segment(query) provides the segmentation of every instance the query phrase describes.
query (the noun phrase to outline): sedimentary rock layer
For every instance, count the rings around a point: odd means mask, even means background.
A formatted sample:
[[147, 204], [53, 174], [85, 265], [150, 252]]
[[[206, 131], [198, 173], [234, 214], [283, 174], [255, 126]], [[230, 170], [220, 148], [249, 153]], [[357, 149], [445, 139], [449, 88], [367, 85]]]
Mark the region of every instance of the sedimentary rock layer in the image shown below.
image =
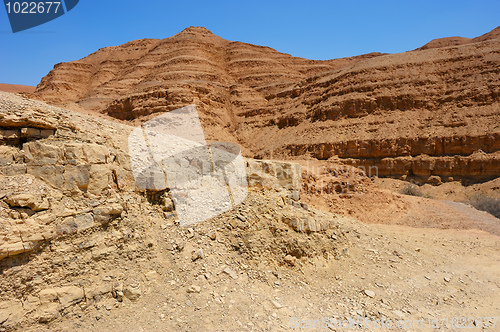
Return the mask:
[[[123, 45], [102, 49], [80, 60], [56, 65], [38, 86], [34, 96], [56, 104], [77, 103], [84, 108], [101, 112], [117, 119], [138, 122], [152, 118], [157, 114], [192, 104], [196, 105], [208, 139], [224, 140], [239, 143], [245, 156], [263, 158], [309, 156], [322, 159], [333, 157], [357, 159], [360, 164], [375, 163], [382, 174], [391, 175], [394, 169], [379, 161], [386, 158], [429, 156], [438, 164], [450, 157], [469, 158], [474, 153], [484, 153], [482, 158], [488, 161], [488, 171], [474, 171], [463, 162], [451, 169], [451, 175], [479, 180], [500, 175], [500, 166], [495, 154], [499, 150], [500, 120], [500, 41], [497, 29], [474, 39], [437, 40], [415, 51], [392, 55], [376, 53], [350, 58], [322, 61], [308, 60], [277, 52], [271, 48], [224, 40], [203, 28], [191, 27], [170, 38], [159, 40], [148, 39], [133, 41]], [[449, 173], [435, 174], [437, 168], [424, 171], [437, 176]], [[441, 168], [450, 169], [446, 162]], [[408, 175], [421, 173], [409, 171]]]

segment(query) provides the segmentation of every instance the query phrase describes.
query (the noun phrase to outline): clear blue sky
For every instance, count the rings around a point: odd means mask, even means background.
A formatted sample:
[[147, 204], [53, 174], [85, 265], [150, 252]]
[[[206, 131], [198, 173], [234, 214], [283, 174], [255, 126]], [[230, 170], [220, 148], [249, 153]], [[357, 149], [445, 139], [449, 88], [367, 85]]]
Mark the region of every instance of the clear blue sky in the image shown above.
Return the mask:
[[0, 7], [0, 83], [35, 85], [58, 63], [80, 59], [102, 47], [119, 45], [135, 39], [148, 38], [167, 38], [190, 26], [204, 26], [215, 34], [227, 39], [267, 46], [292, 55], [313, 59], [329, 59], [357, 55], [376, 51], [390, 53], [404, 52], [421, 46], [434, 38], [454, 36], [473, 37], [483, 34], [500, 25], [500, 1], [496, 0], [372, 1], [271, 1], [203, 1], [133, 0], [80, 0], [79, 4], [71, 11], [59, 18], [45, 24], [26, 31], [12, 34], [4, 6]]

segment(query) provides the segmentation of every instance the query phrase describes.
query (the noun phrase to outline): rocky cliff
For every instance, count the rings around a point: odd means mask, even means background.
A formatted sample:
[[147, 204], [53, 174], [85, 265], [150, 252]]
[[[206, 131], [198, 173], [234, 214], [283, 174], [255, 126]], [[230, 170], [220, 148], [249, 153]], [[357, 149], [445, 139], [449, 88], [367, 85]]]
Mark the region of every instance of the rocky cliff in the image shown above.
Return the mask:
[[455, 39], [451, 42], [435, 41], [417, 50], [399, 54], [371, 54], [350, 58], [322, 61], [316, 61], [293, 57], [269, 48], [225, 40], [202, 28], [191, 27], [170, 38], [159, 40], [138, 40], [119, 46], [102, 49], [81, 60], [56, 65], [38, 86], [34, 96], [55, 104], [77, 103], [80, 107], [101, 112], [117, 119], [138, 122], [154, 117], [156, 113], [168, 111], [190, 104], [196, 104], [208, 138], [239, 143], [246, 156], [261, 158], [286, 158], [307, 156], [323, 160], [336, 157], [348, 164], [377, 167], [379, 175], [414, 178], [425, 182], [430, 176], [469, 181], [483, 181], [500, 176], [499, 158], [500, 112], [500, 41], [497, 29], [474, 39]]
[[[127, 216], [127, 206], [146, 199], [149, 203], [159, 205], [164, 212], [161, 218], [173, 218], [174, 205], [167, 190], [145, 189], [136, 185], [130, 162], [128, 138], [134, 127], [74, 113], [6, 93], [0, 92], [0, 222], [0, 260], [34, 250], [47, 241], [108, 225], [113, 220]], [[259, 160], [246, 160], [248, 185], [259, 190], [271, 190], [282, 193], [284, 203], [289, 204], [298, 201], [301, 188], [301, 165], [283, 162]], [[316, 229], [312, 218], [310, 224], [306, 223], [305, 229]]]
[[[136, 185], [130, 162], [128, 138], [134, 127], [62, 109], [0, 91], [0, 275], [0, 331], [38, 322], [45, 323], [76, 310], [75, 305], [91, 306], [106, 298], [138, 300], [144, 281], [128, 281], [129, 260], [138, 275], [147, 272], [147, 281], [159, 279], [150, 262], [159, 259], [158, 264], [170, 271], [171, 262], [163, 257], [166, 251], [202, 253], [191, 260], [205, 258], [203, 252], [212, 254], [215, 237], [230, 250], [246, 257], [256, 257], [256, 244], [274, 252], [266, 252], [259, 261], [277, 258], [282, 261], [285, 257], [294, 264], [299, 257], [319, 255], [311, 244], [303, 245], [310, 233], [323, 232], [317, 235], [323, 251], [335, 255], [336, 248], [330, 237], [341, 218], [312, 208], [298, 201], [301, 188], [301, 166], [293, 163], [261, 160], [246, 160], [249, 193], [245, 200], [233, 210], [196, 224], [197, 238], [203, 228], [204, 245], [199, 238], [195, 247], [185, 241], [195, 236], [194, 229], [176, 225], [175, 206], [168, 190], [141, 189]], [[268, 228], [274, 230], [277, 236], [267, 236]], [[269, 225], [260, 219], [267, 214]], [[240, 238], [253, 239], [244, 245]], [[116, 275], [112, 278], [103, 276], [111, 273]], [[228, 274], [236, 276], [228, 266]], [[218, 257], [216, 250], [212, 257]]]

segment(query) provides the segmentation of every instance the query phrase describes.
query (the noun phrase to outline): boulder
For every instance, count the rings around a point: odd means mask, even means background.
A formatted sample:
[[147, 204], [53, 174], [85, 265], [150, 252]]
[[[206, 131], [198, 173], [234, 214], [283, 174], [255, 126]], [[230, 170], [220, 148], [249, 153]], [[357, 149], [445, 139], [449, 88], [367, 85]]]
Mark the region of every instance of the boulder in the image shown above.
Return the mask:
[[123, 291], [124, 296], [128, 298], [129, 300], [134, 301], [138, 300], [140, 297], [142, 293], [140, 288], [138, 284], [134, 284], [127, 286]]
[[64, 157], [67, 164], [74, 165], [79, 165], [86, 164], [86, 157], [83, 151], [83, 144], [77, 143], [69, 143], [64, 145]]
[[39, 296], [40, 302], [42, 305], [44, 304], [56, 302], [58, 301], [58, 295], [56, 290], [52, 288], [48, 289], [45, 289], [41, 291], [40, 290]]
[[63, 149], [60, 147], [55, 145], [44, 143], [40, 141], [34, 141], [23, 144], [23, 148], [25, 155], [25, 163], [29, 165], [36, 165], [40, 166], [45, 165], [51, 165], [62, 164], [64, 155]]
[[294, 216], [286, 216], [286, 215], [282, 217], [282, 222], [287, 224], [297, 232], [318, 232], [323, 231], [331, 227], [331, 221], [326, 218], [319, 218], [316, 216], [309, 215], [305, 215], [300, 217]]
[[110, 155], [109, 150], [106, 146], [101, 145], [97, 144], [86, 144], [82, 146], [84, 154], [86, 157], [87, 163], [92, 164], [102, 164], [107, 163], [107, 161]]
[[23, 308], [28, 312], [30, 312], [37, 309], [40, 305], [41, 303], [38, 297], [30, 295], [29, 294], [24, 302], [23, 300]]
[[4, 200], [12, 207], [27, 207], [34, 211], [40, 211], [49, 209], [49, 203], [47, 199], [35, 194], [16, 194], [18, 195], [13, 195]]
[[55, 288], [54, 290], [56, 291], [58, 299], [62, 307], [65, 308], [80, 302], [84, 299], [84, 290], [81, 288], [74, 286], [66, 286], [68, 287]]
[[20, 323], [23, 317], [24, 312], [22, 302], [15, 300], [11, 301], [0, 301], [0, 327], [7, 328], [13, 328], [16, 324]]
[[431, 175], [427, 180], [427, 184], [428, 183], [435, 186], [441, 185], [442, 183], [441, 177], [435, 175]]
[[120, 217], [122, 212], [124, 211], [123, 206], [117, 203], [113, 203], [111, 204], [105, 205], [94, 208], [93, 212], [94, 214], [94, 219], [98, 222], [103, 223], [103, 224], [108, 222], [113, 219]]
[[73, 191], [77, 188], [82, 191], [86, 191], [88, 188], [90, 180], [90, 165], [77, 165], [79, 166], [71, 165], [64, 165], [64, 189], [66, 190]]
[[8, 165], [14, 162], [14, 157], [17, 152], [17, 149], [13, 147], [0, 145], [0, 165]]
[[98, 285], [93, 284], [90, 288], [91, 289], [85, 289], [85, 296], [87, 300], [87, 301], [92, 300], [97, 300], [99, 297], [112, 292], [113, 288], [111, 283], [106, 283], [102, 284], [96, 284]]
[[112, 172], [108, 165], [93, 164], [90, 168], [89, 173], [89, 182], [87, 190], [91, 193], [97, 195], [101, 194], [102, 190], [106, 189], [110, 183], [110, 181], [112, 178]]
[[37, 165], [33, 166], [28, 164], [27, 169], [27, 173], [45, 181], [53, 187], [59, 189], [63, 188], [64, 184], [64, 166], [48, 165]]
[[249, 182], [249, 186], [257, 185], [260, 178], [258, 177], [264, 178], [262, 175], [266, 174], [271, 176], [276, 179], [281, 186], [286, 189], [300, 191], [301, 187], [301, 165], [294, 163], [265, 160], [259, 160], [247, 159], [247, 174], [253, 174], [252, 178]]
[[46, 303], [48, 304], [43, 304], [38, 308], [36, 316], [39, 322], [44, 323], [50, 322], [51, 321], [59, 317], [60, 313], [59, 311], [61, 307], [59, 303]]
[[94, 220], [94, 216], [90, 213], [86, 213], [64, 219], [62, 223], [57, 226], [57, 234], [71, 234], [79, 232], [90, 228], [95, 225]]

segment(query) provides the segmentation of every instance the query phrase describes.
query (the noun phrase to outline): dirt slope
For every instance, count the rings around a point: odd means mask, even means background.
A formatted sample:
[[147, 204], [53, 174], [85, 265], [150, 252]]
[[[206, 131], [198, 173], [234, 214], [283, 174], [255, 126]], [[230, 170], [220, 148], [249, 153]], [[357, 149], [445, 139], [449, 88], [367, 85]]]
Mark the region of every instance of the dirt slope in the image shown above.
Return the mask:
[[15, 93], [25, 92], [27, 93], [31, 93], [35, 91], [36, 87], [31, 86], [21, 85], [8, 84], [0, 83], [0, 91]]

